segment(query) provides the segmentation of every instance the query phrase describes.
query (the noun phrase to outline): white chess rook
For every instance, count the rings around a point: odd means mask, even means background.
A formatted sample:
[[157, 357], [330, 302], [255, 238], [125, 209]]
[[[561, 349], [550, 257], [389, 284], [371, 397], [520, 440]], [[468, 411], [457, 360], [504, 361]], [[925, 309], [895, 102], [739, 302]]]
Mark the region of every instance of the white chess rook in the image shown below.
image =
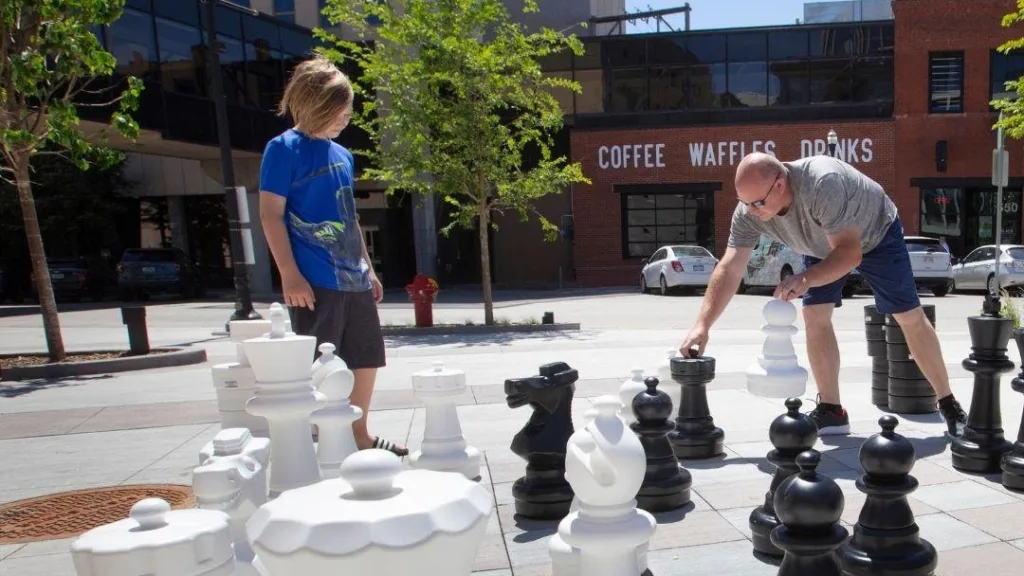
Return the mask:
[[636, 419], [632, 409], [632, 402], [636, 395], [647, 390], [646, 386], [644, 382], [643, 368], [639, 367], [632, 367], [631, 372], [632, 376], [623, 383], [620, 388], [619, 394], [622, 405], [619, 413], [627, 425], [634, 423]]
[[641, 487], [646, 469], [646, 455], [638, 438], [618, 415], [621, 403], [617, 396], [598, 397], [593, 403], [598, 413], [593, 420], [574, 433], [567, 444], [566, 477], [579, 501], [579, 509], [569, 514], [559, 523], [558, 532], [564, 542], [580, 550], [580, 574], [588, 576], [621, 576], [639, 574], [642, 570], [638, 558], [638, 548], [646, 548], [657, 527], [652, 515], [636, 508], [635, 496]]
[[480, 453], [478, 449], [468, 444], [462, 430], [455, 402], [457, 398], [466, 392], [466, 377], [463, 371], [445, 368], [442, 362], [434, 362], [432, 369], [412, 374], [412, 385], [414, 393], [425, 405], [425, 427], [421, 449], [411, 454], [409, 463], [413, 468], [460, 473], [472, 480], [480, 480]]
[[762, 331], [766, 336], [762, 351], [755, 363], [749, 366], [746, 372], [748, 391], [755, 395], [772, 398], [785, 398], [802, 396], [806, 391], [808, 371], [799, 365], [792, 340], [799, 330], [794, 325], [796, 318], [796, 308], [792, 303], [777, 299], [770, 299], [762, 310], [767, 324], [762, 326]]
[[317, 451], [317, 456], [322, 476], [326, 478], [338, 478], [341, 465], [347, 457], [358, 451], [351, 425], [363, 415], [362, 409], [351, 404], [350, 399], [354, 384], [354, 375], [343, 363], [333, 365], [333, 369], [328, 373], [314, 376], [320, 380], [319, 391], [326, 399], [326, 406], [312, 414], [311, 421], [319, 428]]
[[309, 359], [315, 353], [316, 337], [286, 333], [284, 321], [285, 315], [283, 308], [275, 303], [270, 312], [272, 328], [268, 335], [245, 341], [244, 345], [256, 376], [257, 391], [246, 407], [249, 413], [266, 419], [269, 423], [271, 444], [270, 495], [274, 497], [282, 492], [319, 482], [322, 478], [314, 444], [310, 433], [312, 413], [324, 407], [327, 399], [312, 387]]

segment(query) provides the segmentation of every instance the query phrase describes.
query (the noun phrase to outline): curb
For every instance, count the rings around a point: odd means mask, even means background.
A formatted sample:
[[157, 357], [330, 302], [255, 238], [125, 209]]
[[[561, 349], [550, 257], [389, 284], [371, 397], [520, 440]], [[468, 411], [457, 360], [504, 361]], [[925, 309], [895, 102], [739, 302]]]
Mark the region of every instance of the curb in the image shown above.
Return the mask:
[[382, 326], [383, 336], [456, 335], [479, 334], [514, 333], [528, 333], [566, 331], [580, 331], [580, 323], [557, 323], [551, 324], [491, 326], [479, 325], [439, 326], [424, 328], [401, 326]]
[[[161, 353], [135, 357], [129, 356], [121, 358], [4, 368], [0, 380], [7, 381], [15, 381], [33, 379], [48, 379], [132, 371], [139, 370], [183, 366], [204, 363], [207, 359], [206, 349], [200, 348], [165, 347], [160, 349], [170, 351]], [[32, 354], [45, 355], [46, 351]], [[18, 354], [22, 356], [30, 354]]]

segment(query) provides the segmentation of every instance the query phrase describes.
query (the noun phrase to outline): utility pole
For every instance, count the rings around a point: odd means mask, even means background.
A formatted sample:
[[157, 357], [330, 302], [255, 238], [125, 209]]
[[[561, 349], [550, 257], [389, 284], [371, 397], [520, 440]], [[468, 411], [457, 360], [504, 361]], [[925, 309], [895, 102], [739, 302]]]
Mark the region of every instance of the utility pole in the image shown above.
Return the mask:
[[[253, 308], [248, 267], [254, 264], [248, 203], [244, 186], [236, 188], [222, 72], [217, 45], [215, 7], [219, 0], [204, 0], [207, 25], [207, 60], [210, 71], [212, 96], [215, 106], [217, 132], [229, 225], [230, 254], [233, 266], [236, 295], [235, 310], [229, 321], [262, 319]], [[245, 9], [229, 2], [222, 2], [226, 6], [236, 9]]]

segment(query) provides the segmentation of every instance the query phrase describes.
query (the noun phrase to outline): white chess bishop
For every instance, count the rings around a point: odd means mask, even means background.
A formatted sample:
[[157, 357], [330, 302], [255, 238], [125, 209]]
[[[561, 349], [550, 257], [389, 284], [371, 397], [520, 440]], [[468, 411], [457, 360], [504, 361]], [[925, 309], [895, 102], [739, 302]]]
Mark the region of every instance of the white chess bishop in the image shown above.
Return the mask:
[[802, 396], [806, 391], [808, 371], [799, 365], [792, 340], [799, 330], [794, 325], [797, 313], [795, 306], [790, 302], [773, 298], [766, 303], [763, 309], [763, 314], [766, 322], [762, 327], [765, 339], [761, 353], [754, 364], [750, 365], [746, 371], [748, 391], [754, 395], [771, 398], [786, 398]]

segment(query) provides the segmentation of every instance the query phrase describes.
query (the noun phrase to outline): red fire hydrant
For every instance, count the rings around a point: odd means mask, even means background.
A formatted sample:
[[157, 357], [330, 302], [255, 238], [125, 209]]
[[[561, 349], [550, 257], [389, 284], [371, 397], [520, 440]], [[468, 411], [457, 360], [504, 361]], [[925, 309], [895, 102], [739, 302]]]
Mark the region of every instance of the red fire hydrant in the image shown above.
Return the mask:
[[414, 278], [411, 284], [407, 285], [406, 289], [411, 301], [414, 303], [414, 308], [416, 327], [433, 327], [432, 305], [439, 288], [436, 281], [422, 274], [417, 274]]

